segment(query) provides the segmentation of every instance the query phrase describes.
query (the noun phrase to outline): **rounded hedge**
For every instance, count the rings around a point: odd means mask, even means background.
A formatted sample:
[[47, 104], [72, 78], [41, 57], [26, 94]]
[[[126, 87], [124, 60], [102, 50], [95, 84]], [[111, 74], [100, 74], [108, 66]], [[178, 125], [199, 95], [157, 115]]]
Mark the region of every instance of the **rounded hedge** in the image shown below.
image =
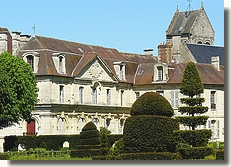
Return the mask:
[[175, 130], [179, 130], [179, 123], [174, 119], [169, 117], [161, 116], [139, 115], [141, 116], [133, 116], [126, 119], [125, 125], [123, 131], [123, 138], [125, 151], [126, 153], [145, 152], [175, 152], [176, 148], [176, 142], [177, 144], [176, 138], [173, 134], [174, 129]]
[[174, 112], [173, 108], [172, 107], [168, 101], [164, 97], [159, 94], [155, 92], [148, 92], [146, 93], [145, 93], [141, 96], [133, 103], [132, 108], [130, 112], [131, 116], [140, 115], [154, 115], [165, 116], [169, 117], [173, 116]]

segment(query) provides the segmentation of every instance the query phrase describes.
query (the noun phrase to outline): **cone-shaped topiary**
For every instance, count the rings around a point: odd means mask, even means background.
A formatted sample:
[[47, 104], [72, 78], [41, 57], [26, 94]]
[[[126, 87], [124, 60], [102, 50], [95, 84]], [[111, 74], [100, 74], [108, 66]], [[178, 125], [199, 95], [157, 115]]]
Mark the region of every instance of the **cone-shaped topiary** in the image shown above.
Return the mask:
[[172, 107], [168, 101], [162, 96], [157, 93], [153, 92], [149, 92], [145, 93], [136, 100], [132, 106], [131, 113], [132, 116], [139, 115], [153, 115], [166, 116], [170, 117], [173, 116], [174, 112], [173, 108]]

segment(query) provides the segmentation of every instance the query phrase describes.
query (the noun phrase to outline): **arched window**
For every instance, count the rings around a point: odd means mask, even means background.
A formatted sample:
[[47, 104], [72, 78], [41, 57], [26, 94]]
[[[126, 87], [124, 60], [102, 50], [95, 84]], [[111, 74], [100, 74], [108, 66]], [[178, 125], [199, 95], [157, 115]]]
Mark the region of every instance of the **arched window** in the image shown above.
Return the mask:
[[64, 134], [65, 132], [65, 119], [63, 118], [59, 118], [58, 123], [58, 133], [60, 134]]
[[204, 43], [207, 45], [210, 45], [210, 43], [208, 42]]
[[92, 102], [93, 104], [97, 104], [97, 88], [92, 88]]
[[199, 40], [197, 44], [202, 44], [201, 40], [200, 42]]
[[84, 118], [80, 118], [78, 121], [78, 130], [81, 131], [85, 124], [85, 119]]

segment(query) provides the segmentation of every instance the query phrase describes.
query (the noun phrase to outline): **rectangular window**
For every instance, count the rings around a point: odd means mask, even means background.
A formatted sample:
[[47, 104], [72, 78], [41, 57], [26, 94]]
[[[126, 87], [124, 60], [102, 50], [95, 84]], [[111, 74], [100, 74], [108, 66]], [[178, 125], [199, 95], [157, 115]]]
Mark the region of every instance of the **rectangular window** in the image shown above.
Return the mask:
[[61, 85], [60, 88], [60, 103], [64, 103], [64, 86]]
[[111, 90], [109, 89], [107, 89], [107, 105], [111, 105]]
[[63, 57], [59, 57], [59, 73], [63, 73]]
[[170, 99], [172, 107], [175, 108], [179, 107], [178, 106], [178, 91], [177, 90], [173, 90], [172, 92], [171, 90], [171, 99]]
[[161, 81], [163, 80], [163, 67], [157, 67], [158, 73], [158, 80]]
[[83, 104], [83, 90], [84, 88], [83, 87], [79, 87], [79, 103], [82, 104]]
[[123, 105], [123, 95], [124, 91], [122, 89], [120, 92], [120, 97], [121, 103], [120, 101], [122, 107]]
[[217, 137], [218, 138], [221, 136], [219, 134], [220, 130], [219, 132], [220, 127], [220, 123], [218, 119], [216, 122], [217, 122], [217, 135], [216, 133]]
[[208, 120], [208, 129], [211, 129], [211, 122], [212, 121]]
[[124, 71], [123, 68], [124, 70], [124, 65], [120, 65], [120, 79], [123, 80], [124, 80]]
[[93, 104], [97, 104], [97, 90], [98, 89], [94, 88], [92, 90], [92, 100]]
[[30, 64], [31, 67], [34, 72], [34, 57], [31, 55], [30, 55], [26, 57], [27, 59], [27, 63]]
[[211, 91], [210, 97], [211, 109], [216, 109], [215, 99], [215, 95], [216, 91]]
[[136, 96], [136, 101], [140, 96], [140, 92], [135, 92]]

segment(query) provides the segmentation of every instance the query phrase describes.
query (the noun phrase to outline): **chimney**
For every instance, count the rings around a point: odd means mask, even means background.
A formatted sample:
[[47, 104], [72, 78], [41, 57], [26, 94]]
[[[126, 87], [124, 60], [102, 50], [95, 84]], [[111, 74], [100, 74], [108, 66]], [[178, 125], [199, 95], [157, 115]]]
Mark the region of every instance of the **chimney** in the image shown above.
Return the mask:
[[21, 32], [15, 31], [13, 31], [12, 34], [12, 53], [13, 55], [17, 55], [20, 47], [20, 36]]
[[216, 69], [219, 71], [220, 71], [220, 67], [219, 56], [212, 56], [211, 59], [211, 63], [214, 67]]
[[22, 49], [27, 43], [30, 39], [31, 35], [30, 35], [22, 34], [24, 35], [20, 35], [20, 49]]
[[153, 49], [144, 49], [144, 54], [147, 55], [151, 55], [152, 57], [153, 53]]
[[158, 61], [162, 63], [171, 63], [172, 61], [172, 45], [168, 42], [165, 44], [160, 43], [160, 45], [158, 45]]

